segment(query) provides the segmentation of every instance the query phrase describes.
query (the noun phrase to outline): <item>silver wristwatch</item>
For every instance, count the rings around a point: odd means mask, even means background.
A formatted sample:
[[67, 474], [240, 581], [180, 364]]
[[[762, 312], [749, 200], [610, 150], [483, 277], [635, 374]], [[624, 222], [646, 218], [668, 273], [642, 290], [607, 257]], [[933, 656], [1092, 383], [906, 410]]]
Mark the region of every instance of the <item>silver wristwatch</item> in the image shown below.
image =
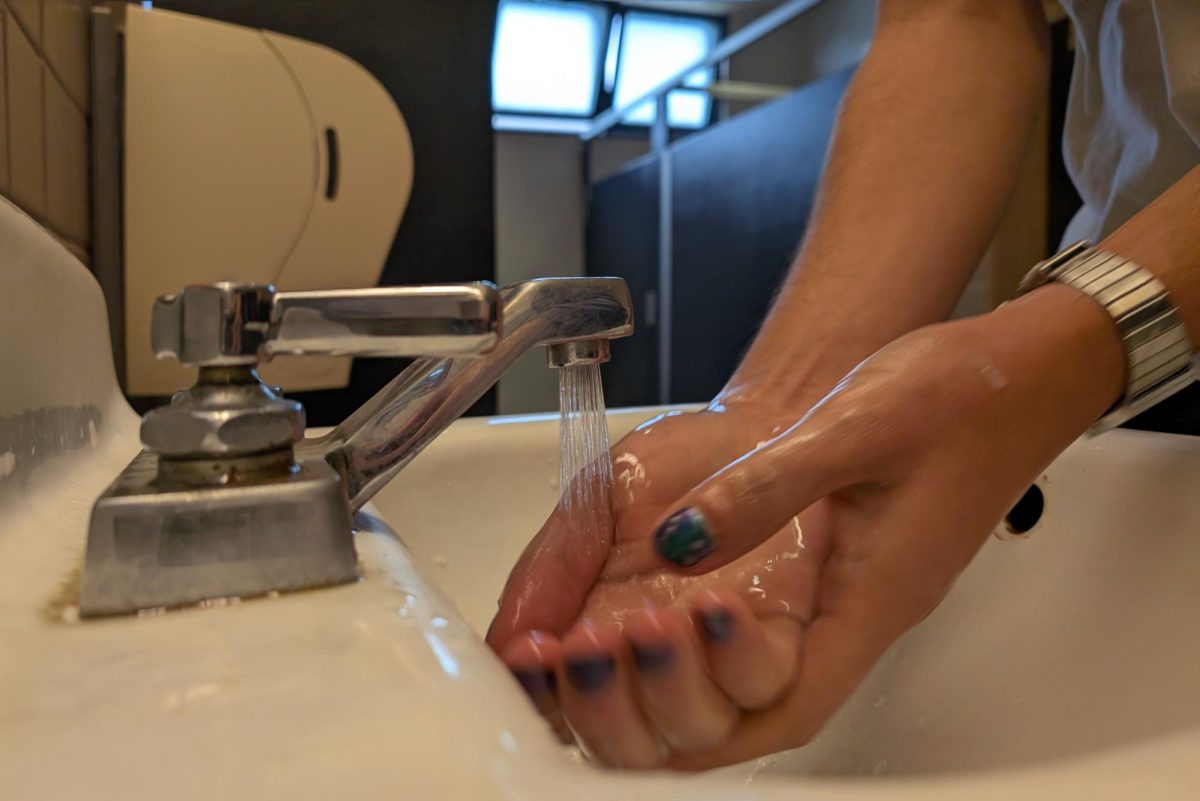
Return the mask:
[[1111, 315], [1118, 329], [1127, 358], [1127, 382], [1123, 398], [1088, 431], [1093, 436], [1115, 427], [1182, 389], [1196, 379], [1195, 361], [1188, 332], [1164, 285], [1151, 273], [1130, 260], [1079, 242], [1051, 258], [1036, 265], [1021, 281], [1017, 294], [1023, 294], [1052, 281], [1064, 283], [1091, 297]]

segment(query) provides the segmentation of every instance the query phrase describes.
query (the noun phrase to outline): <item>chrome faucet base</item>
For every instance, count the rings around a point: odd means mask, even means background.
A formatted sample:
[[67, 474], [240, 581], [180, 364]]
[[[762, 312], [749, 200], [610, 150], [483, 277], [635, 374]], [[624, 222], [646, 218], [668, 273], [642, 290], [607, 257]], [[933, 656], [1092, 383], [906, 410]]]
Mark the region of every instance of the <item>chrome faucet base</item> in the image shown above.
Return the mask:
[[[499, 292], [490, 283], [310, 293], [277, 293], [272, 287], [227, 283], [192, 287], [157, 300], [151, 337], [156, 354], [200, 367], [197, 383], [142, 419], [143, 451], [94, 505], [81, 589], [80, 614], [93, 617], [344, 583], [357, 578], [351, 516], [486, 391], [521, 354], [536, 346], [548, 346], [553, 367], [607, 361], [609, 340], [633, 333], [632, 303], [624, 280], [614, 278], [550, 278], [516, 283]], [[304, 409], [263, 384], [254, 367], [273, 354], [423, 355], [324, 438], [303, 440]]]
[[183, 606], [220, 598], [237, 598], [346, 583], [358, 578], [350, 512], [339, 475], [321, 459], [280, 468], [269, 463], [245, 476], [225, 471], [224, 478], [207, 486], [199, 464], [193, 480], [185, 480], [177, 471], [162, 471], [156, 454], [145, 452], [138, 455], [96, 502], [91, 518], [80, 600], [81, 615], [88, 617], [133, 613], [147, 609]]

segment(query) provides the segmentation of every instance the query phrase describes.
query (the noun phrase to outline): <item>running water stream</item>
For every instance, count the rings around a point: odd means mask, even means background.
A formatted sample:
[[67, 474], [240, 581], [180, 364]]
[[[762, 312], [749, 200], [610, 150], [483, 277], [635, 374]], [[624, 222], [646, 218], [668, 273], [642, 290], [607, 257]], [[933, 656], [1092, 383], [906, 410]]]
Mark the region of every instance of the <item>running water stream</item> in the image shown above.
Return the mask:
[[584, 533], [595, 532], [606, 546], [613, 528], [610, 492], [612, 473], [608, 426], [599, 364], [581, 364], [559, 368], [560, 432], [560, 505], [574, 527]]

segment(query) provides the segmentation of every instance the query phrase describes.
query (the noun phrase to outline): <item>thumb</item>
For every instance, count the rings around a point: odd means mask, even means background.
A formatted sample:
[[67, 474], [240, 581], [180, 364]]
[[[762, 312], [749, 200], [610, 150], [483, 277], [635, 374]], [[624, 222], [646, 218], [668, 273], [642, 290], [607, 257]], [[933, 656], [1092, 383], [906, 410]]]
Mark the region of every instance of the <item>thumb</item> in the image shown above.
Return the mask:
[[702, 574], [734, 560], [771, 537], [811, 504], [832, 493], [858, 483], [864, 460], [859, 437], [838, 436], [837, 428], [814, 424], [810, 418], [716, 472], [683, 496], [659, 522], [654, 534], [654, 546], [659, 556], [681, 573]]
[[486, 636], [487, 643], [498, 652], [518, 633], [537, 630], [559, 635], [574, 623], [605, 562], [611, 543], [613, 524], [610, 512], [584, 509], [569, 513], [560, 504], [529, 544], [512, 570], [498, 602], [498, 609]]

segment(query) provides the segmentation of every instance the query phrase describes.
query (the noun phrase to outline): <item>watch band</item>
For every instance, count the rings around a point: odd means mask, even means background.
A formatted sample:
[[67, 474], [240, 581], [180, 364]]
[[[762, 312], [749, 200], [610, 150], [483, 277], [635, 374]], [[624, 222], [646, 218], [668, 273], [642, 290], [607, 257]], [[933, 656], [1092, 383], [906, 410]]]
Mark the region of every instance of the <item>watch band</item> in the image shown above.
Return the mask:
[[1034, 267], [1021, 282], [1018, 294], [1023, 294], [1051, 281], [1067, 284], [1087, 295], [1104, 307], [1117, 326], [1127, 358], [1126, 390], [1122, 398], [1088, 433], [1094, 435], [1115, 427], [1185, 387], [1196, 379], [1191, 341], [1186, 328], [1163, 284], [1150, 272], [1124, 257], [1090, 247], [1081, 241]]

